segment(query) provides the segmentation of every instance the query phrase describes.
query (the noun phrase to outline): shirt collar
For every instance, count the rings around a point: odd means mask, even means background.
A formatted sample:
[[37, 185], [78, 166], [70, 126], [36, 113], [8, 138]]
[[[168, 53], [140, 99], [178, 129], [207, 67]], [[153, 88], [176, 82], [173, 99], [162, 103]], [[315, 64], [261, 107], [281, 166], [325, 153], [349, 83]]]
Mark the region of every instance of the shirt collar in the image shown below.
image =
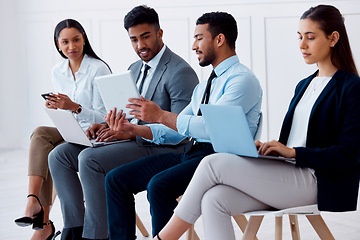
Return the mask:
[[165, 51], [166, 47], [165, 43], [162, 48], [157, 55], [150, 60], [150, 61], [146, 63], [147, 62], [143, 61], [143, 67], [146, 64], [150, 66], [151, 67], [150, 70], [152, 70], [156, 69], [157, 66], [160, 61], [161, 58]]
[[[86, 71], [90, 64], [90, 57], [86, 54], [84, 54], [84, 56], [82, 60], [81, 64], [77, 72], [80, 73], [86, 73]], [[68, 76], [72, 75], [71, 70], [69, 66], [69, 59], [66, 59], [62, 68], [61, 71], [63, 74]]]
[[233, 65], [237, 63], [239, 63], [239, 59], [237, 55], [234, 55], [222, 61], [214, 70], [216, 74], [217, 78], [218, 77], [226, 71]]

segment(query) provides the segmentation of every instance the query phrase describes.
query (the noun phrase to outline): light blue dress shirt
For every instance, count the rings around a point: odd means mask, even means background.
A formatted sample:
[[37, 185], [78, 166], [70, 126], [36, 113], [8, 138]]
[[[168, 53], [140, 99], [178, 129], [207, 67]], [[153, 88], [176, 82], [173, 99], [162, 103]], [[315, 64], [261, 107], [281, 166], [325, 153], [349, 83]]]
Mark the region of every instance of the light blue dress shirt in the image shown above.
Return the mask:
[[[214, 70], [217, 77], [212, 80], [209, 104], [216, 105], [235, 105], [242, 106], [246, 114], [252, 134], [255, 134], [261, 111], [262, 93], [262, 89], [258, 80], [252, 71], [239, 62], [239, 58], [235, 55], [221, 62]], [[187, 137], [192, 137], [198, 142], [210, 142], [208, 134], [206, 130], [203, 117], [197, 115], [205, 89], [207, 81], [201, 81], [194, 90], [191, 101], [187, 107], [177, 116], [177, 132], [161, 124], [147, 124], [151, 129], [153, 136], [152, 142], [159, 144], [177, 144]]]

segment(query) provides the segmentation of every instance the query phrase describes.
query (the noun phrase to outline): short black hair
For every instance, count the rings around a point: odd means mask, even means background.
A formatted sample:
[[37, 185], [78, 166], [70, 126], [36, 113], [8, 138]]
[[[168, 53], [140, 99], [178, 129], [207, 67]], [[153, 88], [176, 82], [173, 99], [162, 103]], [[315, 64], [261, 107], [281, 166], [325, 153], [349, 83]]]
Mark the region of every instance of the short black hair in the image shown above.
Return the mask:
[[154, 9], [149, 7], [145, 5], [141, 5], [134, 8], [128, 13], [126, 15], [124, 18], [124, 26], [127, 31], [131, 27], [136, 26], [136, 25], [145, 23], [154, 25], [156, 29], [156, 30], [160, 29], [159, 18], [157, 13]]
[[215, 37], [221, 33], [224, 34], [225, 37], [228, 44], [231, 49], [235, 49], [235, 44], [237, 37], [238, 33], [236, 20], [234, 18], [231, 14], [224, 12], [209, 12], [211, 13], [206, 13], [204, 14], [197, 20], [196, 25], [203, 24], [209, 24], [209, 25], [208, 29], [214, 39]]

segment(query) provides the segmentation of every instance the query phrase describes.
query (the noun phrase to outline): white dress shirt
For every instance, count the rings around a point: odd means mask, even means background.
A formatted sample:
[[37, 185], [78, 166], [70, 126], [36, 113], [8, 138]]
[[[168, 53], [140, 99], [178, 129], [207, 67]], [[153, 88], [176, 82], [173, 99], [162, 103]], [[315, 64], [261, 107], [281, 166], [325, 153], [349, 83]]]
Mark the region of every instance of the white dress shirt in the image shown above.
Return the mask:
[[152, 78], [156, 69], [163, 54], [166, 48], [166, 47], [165, 43], [162, 48], [156, 56], [152, 58], [149, 62], [143, 62], [143, 67], [142, 65], [141, 73], [137, 82], [137, 83], [138, 90], [144, 73], [145, 65], [151, 66], [147, 73], [147, 75], [144, 81], [142, 92], [140, 94], [144, 97], [146, 93], [150, 84]]
[[52, 74], [52, 81], [55, 93], [61, 93], [66, 95], [74, 102], [82, 106], [82, 111], [78, 114], [73, 113], [83, 130], [85, 130], [94, 123], [104, 122], [104, 117], [107, 113], [94, 78], [98, 76], [107, 75], [111, 73], [108, 67], [101, 61], [88, 56], [85, 54], [83, 58], [79, 69], [75, 74], [75, 79], [70, 68], [68, 58], [53, 67]]
[[310, 115], [314, 104], [317, 99], [325, 87], [328, 83], [332, 77], [315, 77], [310, 83], [307, 88], [297, 105], [295, 109], [290, 133], [288, 138], [287, 145], [289, 147], [306, 147], [307, 133]]
[[[145, 64], [151, 67], [149, 68], [143, 85], [142, 92], [139, 94], [142, 95], [144, 98], [145, 96], [147, 91], [155, 71], [166, 48], [166, 47], [165, 43], [162, 48], [156, 56], [154, 57], [148, 62], [143, 61], [143, 64], [141, 69], [141, 73], [137, 82], [137, 88], [140, 89], [141, 80], [142, 80], [145, 68]], [[137, 124], [139, 123], [139, 119], [136, 119], [134, 117], [131, 121], [132, 124]]]

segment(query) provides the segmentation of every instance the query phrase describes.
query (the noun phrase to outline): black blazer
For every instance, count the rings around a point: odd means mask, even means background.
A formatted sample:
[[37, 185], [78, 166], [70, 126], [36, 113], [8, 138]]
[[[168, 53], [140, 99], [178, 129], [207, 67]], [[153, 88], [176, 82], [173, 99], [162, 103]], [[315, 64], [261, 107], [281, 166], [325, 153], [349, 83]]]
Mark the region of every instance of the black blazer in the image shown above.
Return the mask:
[[[318, 204], [319, 210], [330, 211], [345, 211], [356, 210], [359, 186], [360, 172], [360, 79], [357, 75], [338, 70], [334, 75], [322, 92], [316, 101], [312, 109], [309, 120], [307, 136], [306, 147], [296, 147], [296, 166], [301, 167], [306, 167], [314, 169], [317, 178], [318, 194]], [[279, 141], [286, 145], [289, 136], [294, 112], [296, 106], [303, 95], [310, 82], [317, 74], [316, 72], [298, 84], [283, 123]]]

